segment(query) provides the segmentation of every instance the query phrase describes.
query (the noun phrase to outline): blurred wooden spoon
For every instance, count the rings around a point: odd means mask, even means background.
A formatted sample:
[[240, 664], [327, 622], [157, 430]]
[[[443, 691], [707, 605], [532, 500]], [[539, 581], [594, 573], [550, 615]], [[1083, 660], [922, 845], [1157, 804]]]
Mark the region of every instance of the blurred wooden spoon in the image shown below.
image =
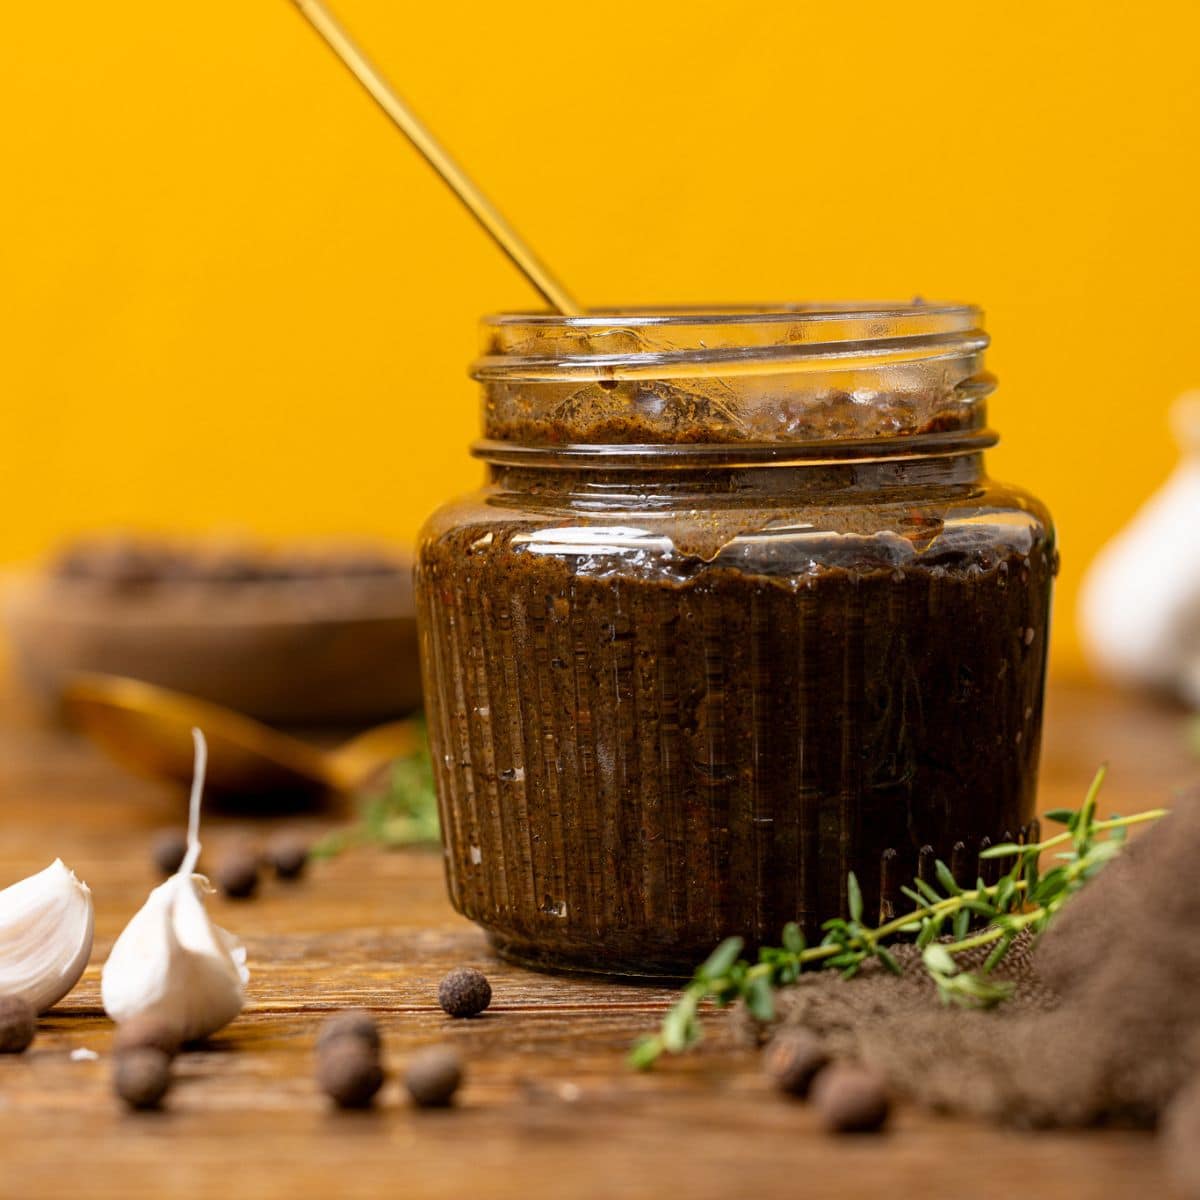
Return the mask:
[[77, 676], [64, 692], [64, 705], [71, 720], [117, 763], [140, 775], [188, 785], [192, 772], [192, 727], [201, 728], [208, 742], [208, 787], [247, 800], [260, 797], [310, 799], [323, 792], [353, 792], [389, 761], [412, 752], [419, 742], [413, 721], [399, 721], [376, 726], [333, 750], [325, 751], [227, 708], [137, 680], [113, 675], [89, 674]]

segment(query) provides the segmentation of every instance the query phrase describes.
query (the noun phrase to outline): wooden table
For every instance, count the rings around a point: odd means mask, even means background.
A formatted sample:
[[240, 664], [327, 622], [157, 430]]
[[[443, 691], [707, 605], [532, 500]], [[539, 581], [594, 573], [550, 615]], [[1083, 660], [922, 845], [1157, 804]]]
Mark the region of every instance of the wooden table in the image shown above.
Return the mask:
[[[0, 1058], [0, 1195], [290, 1197], [566, 1197], [875, 1196], [892, 1187], [898, 1196], [1170, 1196], [1152, 1136], [1130, 1133], [1021, 1135], [901, 1109], [888, 1136], [837, 1140], [818, 1133], [810, 1110], [772, 1094], [716, 1014], [702, 1051], [647, 1075], [630, 1074], [621, 1060], [633, 1036], [651, 1028], [671, 999], [670, 991], [574, 981], [524, 972], [490, 960], [481, 934], [449, 909], [437, 853], [360, 851], [320, 864], [298, 885], [271, 884], [252, 902], [211, 901], [217, 919], [245, 938], [252, 975], [248, 1009], [207, 1051], [181, 1057], [166, 1113], [126, 1114], [109, 1093], [111, 1027], [99, 1003], [99, 970], [113, 939], [156, 881], [146, 854], [150, 831], [176, 819], [179, 800], [123, 775], [78, 741], [39, 726], [11, 699], [0, 706], [0, 883], [18, 879], [60, 855], [95, 891], [97, 932], [93, 964], [24, 1056]], [[1181, 716], [1063, 682], [1052, 689], [1042, 789], [1043, 806], [1076, 805], [1097, 763], [1112, 762], [1105, 807], [1127, 812], [1157, 803], [1198, 771], [1184, 743]], [[322, 1013], [349, 1004], [378, 1011], [394, 1072], [415, 1047], [445, 1039], [469, 1059], [469, 1078], [456, 1110], [422, 1113], [404, 1104], [394, 1075], [375, 1113], [331, 1112], [312, 1083], [312, 1040]], [[485, 1019], [450, 1023], [435, 1005], [435, 986], [448, 967], [465, 962], [486, 965], [496, 998]], [[204, 840], [214, 851], [245, 824], [207, 819]], [[97, 1050], [99, 1061], [71, 1061], [72, 1048]]]

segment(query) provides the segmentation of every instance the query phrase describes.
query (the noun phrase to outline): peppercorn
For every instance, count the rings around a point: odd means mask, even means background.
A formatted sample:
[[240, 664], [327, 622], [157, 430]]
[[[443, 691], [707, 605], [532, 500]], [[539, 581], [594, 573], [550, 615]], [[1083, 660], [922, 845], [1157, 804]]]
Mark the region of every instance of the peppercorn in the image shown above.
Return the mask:
[[267, 849], [267, 859], [280, 879], [289, 881], [297, 878], [304, 872], [308, 859], [308, 845], [305, 840], [294, 834], [282, 834], [272, 840]]
[[446, 1046], [433, 1046], [418, 1052], [411, 1060], [406, 1070], [404, 1079], [405, 1085], [413, 1101], [420, 1107], [442, 1107], [450, 1104], [462, 1081], [463, 1069], [460, 1056], [453, 1048]]
[[806, 1096], [814, 1078], [828, 1062], [828, 1055], [816, 1037], [806, 1029], [783, 1030], [770, 1040], [762, 1053], [762, 1065], [766, 1074], [779, 1090], [800, 1097]]
[[889, 1113], [890, 1101], [882, 1080], [873, 1072], [856, 1065], [846, 1064], [833, 1064], [821, 1071], [812, 1085], [812, 1099], [826, 1129], [831, 1132], [844, 1133], [877, 1132], [885, 1123]]
[[441, 982], [438, 989], [438, 1001], [444, 1011], [452, 1017], [465, 1018], [476, 1016], [489, 1006], [492, 994], [490, 983], [481, 971], [468, 967], [460, 967], [450, 972]]
[[347, 1009], [332, 1015], [323, 1022], [318, 1034], [316, 1045], [319, 1053], [339, 1039], [350, 1038], [363, 1042], [372, 1052], [378, 1053], [381, 1047], [381, 1036], [374, 1018], [366, 1011], [359, 1009]]
[[384, 1076], [378, 1053], [359, 1037], [345, 1035], [328, 1043], [318, 1052], [316, 1075], [318, 1084], [341, 1108], [360, 1108], [369, 1106], [383, 1083]]
[[179, 829], [171, 828], [160, 830], [155, 836], [152, 843], [151, 853], [154, 864], [161, 874], [168, 876], [174, 874], [179, 868], [187, 854], [187, 842], [186, 833]]
[[247, 848], [239, 847], [228, 852], [217, 868], [216, 877], [218, 885], [226, 896], [232, 899], [243, 899], [252, 896], [257, 889], [259, 881], [259, 865], [257, 856]]
[[147, 1045], [129, 1050], [115, 1058], [113, 1081], [115, 1093], [131, 1108], [141, 1110], [157, 1108], [170, 1086], [170, 1057], [158, 1049]]
[[0, 1053], [21, 1053], [30, 1045], [36, 1033], [36, 1014], [32, 1006], [20, 996], [2, 996], [0, 1000]]
[[177, 1031], [164, 1018], [148, 1014], [142, 1014], [120, 1024], [114, 1036], [112, 1047], [113, 1053], [118, 1055], [146, 1047], [157, 1049], [172, 1059], [181, 1049], [181, 1039]]

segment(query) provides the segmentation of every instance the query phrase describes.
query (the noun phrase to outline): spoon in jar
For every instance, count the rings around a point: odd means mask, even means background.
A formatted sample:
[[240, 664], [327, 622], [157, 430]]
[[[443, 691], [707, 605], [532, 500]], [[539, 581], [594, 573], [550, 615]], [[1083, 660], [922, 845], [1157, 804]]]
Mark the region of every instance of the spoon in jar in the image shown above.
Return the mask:
[[77, 675], [64, 691], [63, 706], [74, 724], [119, 764], [140, 775], [189, 785], [192, 768], [192, 727], [201, 728], [208, 742], [207, 780], [212, 790], [240, 801], [312, 800], [327, 792], [354, 792], [386, 764], [416, 749], [419, 738], [413, 721], [395, 721], [372, 728], [334, 749], [325, 751], [223, 706], [127, 677], [98, 674]]
[[410, 141], [452, 190], [490, 236], [552, 308], [565, 316], [578, 316], [582, 312], [571, 296], [495, 207], [446, 151], [366, 56], [320, 0], [291, 0], [298, 9], [389, 118]]

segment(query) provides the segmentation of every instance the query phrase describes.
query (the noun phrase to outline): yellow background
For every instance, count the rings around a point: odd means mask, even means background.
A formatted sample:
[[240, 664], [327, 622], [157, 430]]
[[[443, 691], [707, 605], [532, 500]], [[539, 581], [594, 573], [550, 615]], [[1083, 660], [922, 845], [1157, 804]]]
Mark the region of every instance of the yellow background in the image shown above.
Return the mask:
[[[991, 413], [1004, 438], [992, 470], [1043, 495], [1059, 520], [1065, 560], [1055, 636], [1060, 666], [1074, 662], [1073, 598], [1084, 563], [1168, 471], [1175, 455], [1164, 420], [1172, 396], [1200, 382], [1197, 309], [1200, 116], [1200, 4], [734, 3], [728, 0], [408, 4], [390, 0], [340, 0], [339, 13], [438, 132], [588, 304], [912, 296], [972, 300], [986, 307], [1001, 387]], [[0, 381], [3, 398], [1, 561], [29, 560], [72, 531], [110, 524], [287, 534], [361, 532], [411, 539], [428, 510], [478, 477], [464, 450], [475, 429], [475, 395], [466, 375], [481, 312], [533, 304], [530, 293], [283, 0], [64, 2], [6, 6], [0, 53]]]

